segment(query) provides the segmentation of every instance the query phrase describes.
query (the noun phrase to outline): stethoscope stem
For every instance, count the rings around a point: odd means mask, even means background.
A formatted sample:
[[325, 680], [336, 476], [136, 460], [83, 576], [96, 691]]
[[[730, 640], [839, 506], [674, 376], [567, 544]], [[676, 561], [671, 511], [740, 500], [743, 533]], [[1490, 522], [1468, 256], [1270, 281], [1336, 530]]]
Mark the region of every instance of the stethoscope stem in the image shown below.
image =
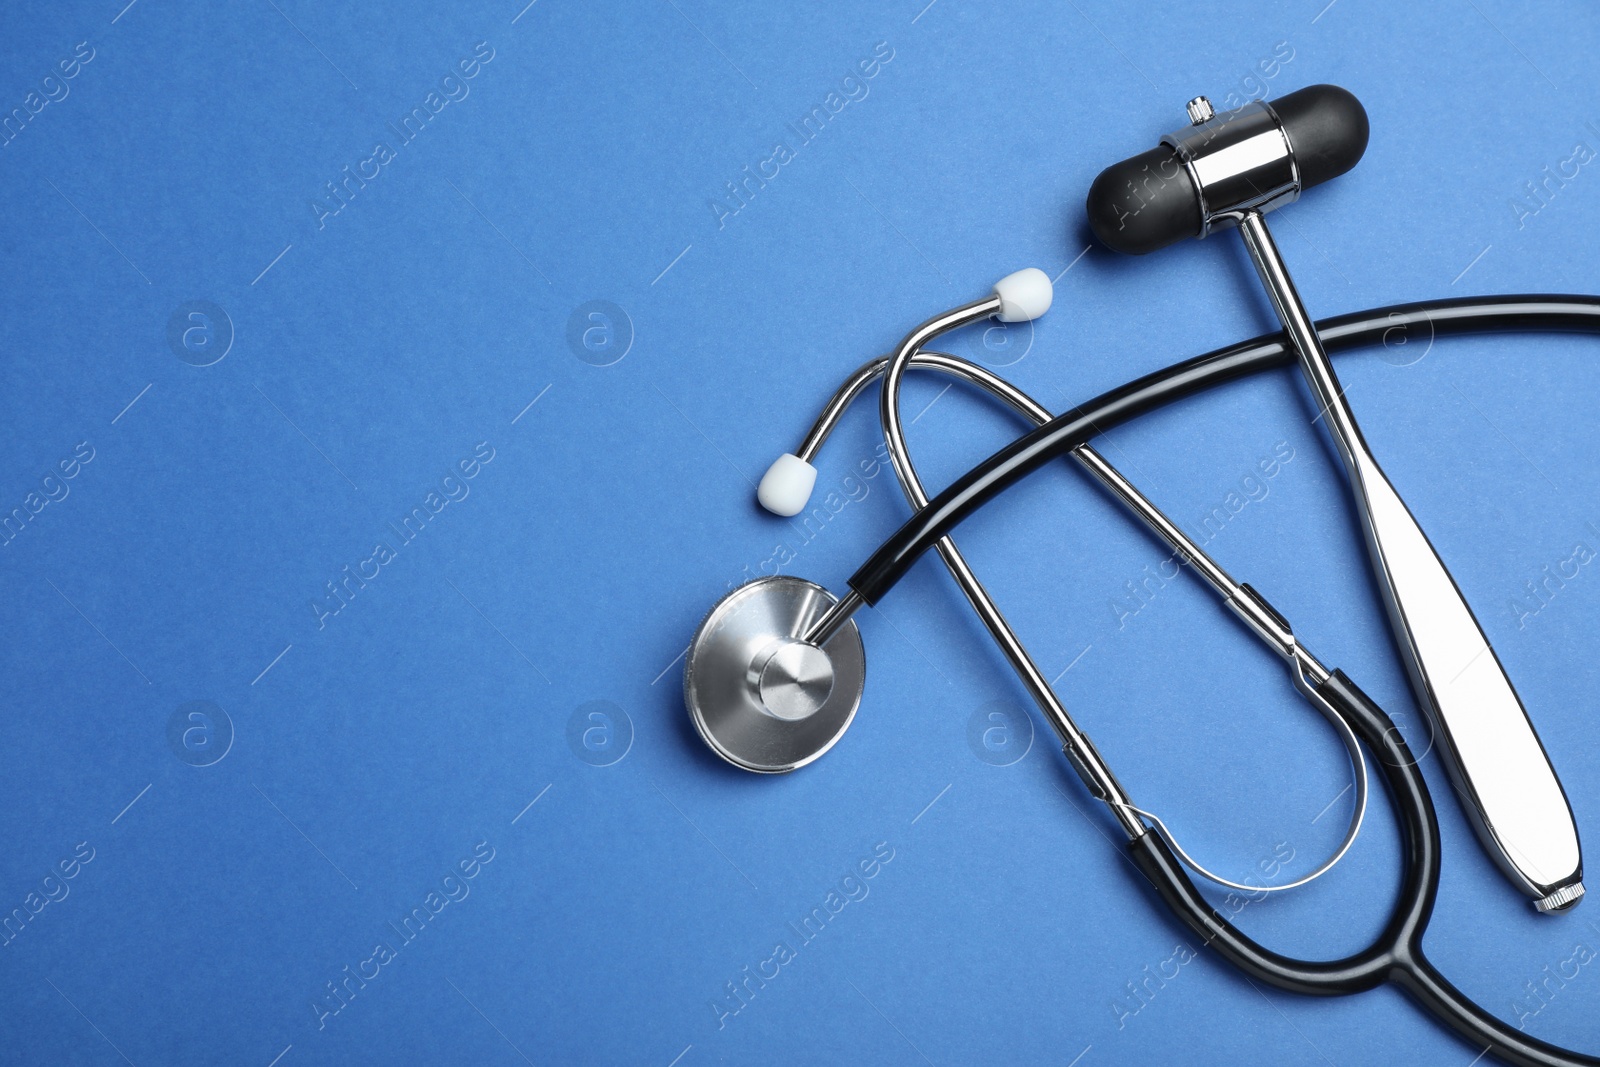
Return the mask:
[[823, 614], [801, 638], [805, 642], [818, 647], [825, 646], [865, 602], [858, 593], [851, 589]]

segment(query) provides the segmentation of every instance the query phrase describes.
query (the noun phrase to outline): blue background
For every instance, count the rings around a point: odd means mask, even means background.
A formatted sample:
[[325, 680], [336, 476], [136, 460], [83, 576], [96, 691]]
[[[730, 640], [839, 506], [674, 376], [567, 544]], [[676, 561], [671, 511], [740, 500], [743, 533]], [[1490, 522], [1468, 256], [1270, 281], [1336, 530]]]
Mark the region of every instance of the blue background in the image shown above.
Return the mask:
[[[752, 486], [773, 455], [794, 448], [835, 381], [921, 320], [1029, 264], [1058, 277], [1055, 309], [1031, 331], [951, 337], [1054, 408], [1273, 325], [1242, 250], [1230, 235], [1131, 261], [1088, 246], [1080, 203], [1099, 168], [1154, 144], [1198, 92], [1225, 103], [1331, 80], [1364, 99], [1373, 137], [1361, 167], [1274, 217], [1278, 238], [1316, 315], [1448, 294], [1594, 290], [1600, 182], [1594, 163], [1514, 209], [1579, 143], [1600, 151], [1599, 16], [1583, 5], [1464, 0], [1424, 8], [1362, 0], [1226, 3], [1160, 11], [1093, 0], [993, 8], [961, 0], [776, 7], [705, 1], [465, 3], [442, 10], [261, 0], [12, 5], [0, 37], [0, 109], [8, 114], [85, 40], [94, 57], [1, 147], [0, 513], [57, 494], [0, 549], [5, 742], [0, 751], [0, 913], [61, 892], [0, 946], [0, 1048], [13, 1062], [309, 1063], [1133, 1062], [1468, 1063], [1476, 1055], [1390, 991], [1316, 1002], [1256, 987], [1199, 947], [1152, 899], [934, 559], [861, 620], [871, 664], [860, 717], [836, 750], [799, 774], [767, 780], [724, 767], [697, 739], [682, 708], [679, 655], [708, 605], [769, 560], [834, 589], [908, 511], [889, 474], [872, 466], [876, 419], [856, 412], [821, 457], [819, 486], [850, 502], [811, 529], [758, 512]], [[1128, 615], [1125, 585], [1168, 554], [1066, 466], [1039, 475], [960, 531], [969, 557], [1129, 789], [1217, 868], [1249, 880], [1275, 852], [1302, 874], [1337, 842], [1348, 808], [1341, 749], [1271, 656], [1186, 576]], [[1369, 439], [1477, 610], [1553, 756], [1586, 839], [1600, 842], [1600, 751], [1593, 742], [1600, 579], [1592, 563], [1541, 606], [1524, 589], [1584, 545], [1600, 550], [1594, 341], [1568, 337], [1438, 342], [1414, 335], [1338, 361]], [[1283, 372], [1234, 385], [1113, 432], [1103, 450], [1190, 530], [1281, 445], [1293, 456], [1208, 547], [1267, 595], [1324, 661], [1344, 667], [1425, 745], [1338, 474], [1295, 377]], [[1477, 848], [1433, 753], [1424, 762], [1441, 807], [1447, 859], [1429, 951], [1466, 992], [1545, 1039], [1600, 1051], [1600, 961], [1533, 1002], [1525, 985], [1600, 949], [1599, 904], [1538, 918]], [[1395, 834], [1382, 810], [1337, 872], [1288, 898], [1251, 903], [1238, 921], [1269, 944], [1309, 955], [1351, 951], [1378, 930], [1397, 882]], [[938, 487], [1018, 430], [983, 400], [914, 379], [905, 399], [926, 482]], [[390, 530], [483, 441], [493, 456], [409, 545]], [[494, 57], [403, 147], [390, 129], [482, 42]], [[890, 58], [809, 144], [789, 130], [881, 43]], [[810, 943], [790, 930], [877, 848], [893, 855]], [[493, 857], [409, 944], [393, 929], [478, 848]], [[735, 212], [710, 206], [782, 139], [794, 156]], [[399, 550], [335, 615], [325, 589], [383, 539]], [[380, 141], [396, 154], [334, 214], [327, 190]], [[347, 1002], [326, 998], [383, 940], [400, 947]], [[195, 335], [169, 344], [168, 321], [195, 299], [218, 306]], [[794, 955], [765, 986], [725, 999], [782, 941]], [[175, 747], [168, 722], [197, 699], [221, 708]], [[968, 740], [997, 714], [1013, 728], [999, 755]], [[69, 480], [41, 481], [83, 441], [95, 456]], [[83, 841], [94, 855], [69, 881], [42, 882]], [[596, 299], [621, 309], [598, 321], [573, 314]]]

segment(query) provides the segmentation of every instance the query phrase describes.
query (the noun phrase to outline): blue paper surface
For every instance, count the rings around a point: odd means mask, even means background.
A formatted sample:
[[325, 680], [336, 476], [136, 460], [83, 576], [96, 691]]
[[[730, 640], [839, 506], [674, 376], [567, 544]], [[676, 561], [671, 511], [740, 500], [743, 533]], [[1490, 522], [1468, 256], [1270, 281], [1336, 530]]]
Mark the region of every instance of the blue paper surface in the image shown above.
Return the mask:
[[[1183, 123], [1182, 102], [1204, 92], [1222, 107], [1328, 80], [1355, 91], [1371, 113], [1372, 143], [1361, 166], [1273, 218], [1278, 240], [1315, 315], [1450, 294], [1595, 291], [1600, 217], [1600, 17], [1583, 5], [1479, 0], [1430, 8], [1346, 0], [1137, 9], [1111, 3], [747, 5], [699, 1], [358, 6], [274, 1], [11, 6], [0, 34], [0, 351], [0, 589], [11, 609], [0, 658], [8, 741], [0, 750], [0, 1054], [11, 1063], [967, 1063], [1469, 1063], [1476, 1054], [1392, 991], [1315, 1002], [1252, 985], [1161, 911], [935, 559], [860, 620], [871, 663], [860, 716], [837, 748], [798, 774], [767, 780], [726, 768], [700, 743], [682, 708], [680, 655], [702, 614], [731, 584], [778, 569], [834, 588], [907, 515], [868, 410], [850, 416], [818, 461], [828, 518], [784, 523], [756, 509], [752, 485], [846, 374], [924, 318], [1031, 264], [1057, 278], [1056, 307], [1033, 327], [949, 337], [1057, 410], [1168, 363], [1273, 328], [1247, 260], [1231, 234], [1132, 261], [1090, 245], [1080, 204], [1094, 174]], [[1189, 578], [1149, 583], [1167, 553], [1065, 464], [1022, 484], [959, 533], [969, 558], [1125, 784], [1213, 865], [1238, 878], [1303, 874], [1337, 843], [1349, 809], [1342, 749], [1269, 655]], [[1437, 340], [1412, 336], [1338, 361], [1368, 438], [1473, 605], [1548, 746], [1586, 839], [1600, 841], [1600, 748], [1594, 744], [1600, 592], [1600, 522], [1593, 339]], [[1207, 548], [1272, 600], [1321, 659], [1344, 668], [1426, 747], [1338, 471], [1298, 381], [1287, 371], [1240, 382], [1112, 432], [1102, 450], [1188, 530], [1240, 497]], [[1447, 863], [1428, 950], [1461, 989], [1535, 1036], [1600, 1052], [1600, 924], [1592, 905], [1538, 918], [1477, 846], [1434, 753], [1423, 762], [1440, 806]], [[1241, 908], [1240, 925], [1284, 952], [1325, 956], [1355, 950], [1380, 929], [1398, 879], [1396, 834], [1381, 805], [1343, 866], [1310, 889]], [[966, 390], [913, 379], [905, 397], [923, 480], [939, 487], [1020, 429]]]

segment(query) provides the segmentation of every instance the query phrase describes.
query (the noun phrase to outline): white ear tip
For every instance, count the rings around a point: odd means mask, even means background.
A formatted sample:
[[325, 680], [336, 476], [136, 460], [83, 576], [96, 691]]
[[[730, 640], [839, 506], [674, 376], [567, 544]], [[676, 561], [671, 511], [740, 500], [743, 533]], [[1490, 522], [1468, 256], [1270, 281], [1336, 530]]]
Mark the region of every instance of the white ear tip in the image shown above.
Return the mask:
[[761, 505], [774, 514], [785, 517], [797, 515], [806, 507], [815, 484], [817, 472], [814, 466], [792, 454], [784, 453], [771, 465], [759, 484], [757, 495]]
[[1050, 308], [1053, 298], [1053, 285], [1047, 274], [1038, 268], [1027, 268], [1011, 274], [1000, 280], [994, 287], [994, 294], [1000, 298], [1002, 305], [996, 317], [1004, 322], [1016, 322], [1029, 321], [1040, 317]]

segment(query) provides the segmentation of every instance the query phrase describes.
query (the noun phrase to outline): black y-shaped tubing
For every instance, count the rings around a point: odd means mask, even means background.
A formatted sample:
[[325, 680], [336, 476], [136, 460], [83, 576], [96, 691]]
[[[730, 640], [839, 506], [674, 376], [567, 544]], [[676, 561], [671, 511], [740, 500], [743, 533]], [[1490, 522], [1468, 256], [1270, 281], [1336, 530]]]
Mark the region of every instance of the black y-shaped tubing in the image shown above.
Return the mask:
[[1600, 1060], [1538, 1040], [1496, 1018], [1453, 986], [1428, 960], [1421, 945], [1436, 898], [1440, 873], [1441, 845], [1436, 815], [1425, 781], [1412, 753], [1389, 717], [1337, 669], [1318, 690], [1350, 724], [1376, 759], [1398, 819], [1405, 864], [1403, 884], [1385, 928], [1368, 947], [1343, 959], [1325, 962], [1296, 960], [1265, 948], [1232, 925], [1202, 896], [1159, 834], [1149, 833], [1128, 843], [1133, 859], [1165, 903], [1204, 942], [1245, 973], [1280, 988], [1307, 995], [1333, 996], [1358, 993], [1390, 981], [1406, 990], [1423, 1008], [1467, 1041], [1519, 1067], [1594, 1067]]
[[1453, 986], [1427, 959], [1421, 943], [1437, 896], [1442, 848], [1435, 811], [1420, 768], [1391, 719], [1337, 669], [1318, 690], [1351, 725], [1378, 762], [1399, 823], [1406, 875], [1386, 927], [1366, 949], [1335, 961], [1302, 961], [1268, 950], [1233, 926], [1202, 896], [1160, 835], [1149, 833], [1128, 843], [1133, 859], [1165, 903], [1204, 942], [1245, 973], [1280, 988], [1307, 995], [1335, 996], [1358, 993], [1390, 981], [1406, 990], [1427, 1011], [1468, 1041], [1519, 1067], [1594, 1067], [1600, 1060], [1538, 1040], [1496, 1018]]

